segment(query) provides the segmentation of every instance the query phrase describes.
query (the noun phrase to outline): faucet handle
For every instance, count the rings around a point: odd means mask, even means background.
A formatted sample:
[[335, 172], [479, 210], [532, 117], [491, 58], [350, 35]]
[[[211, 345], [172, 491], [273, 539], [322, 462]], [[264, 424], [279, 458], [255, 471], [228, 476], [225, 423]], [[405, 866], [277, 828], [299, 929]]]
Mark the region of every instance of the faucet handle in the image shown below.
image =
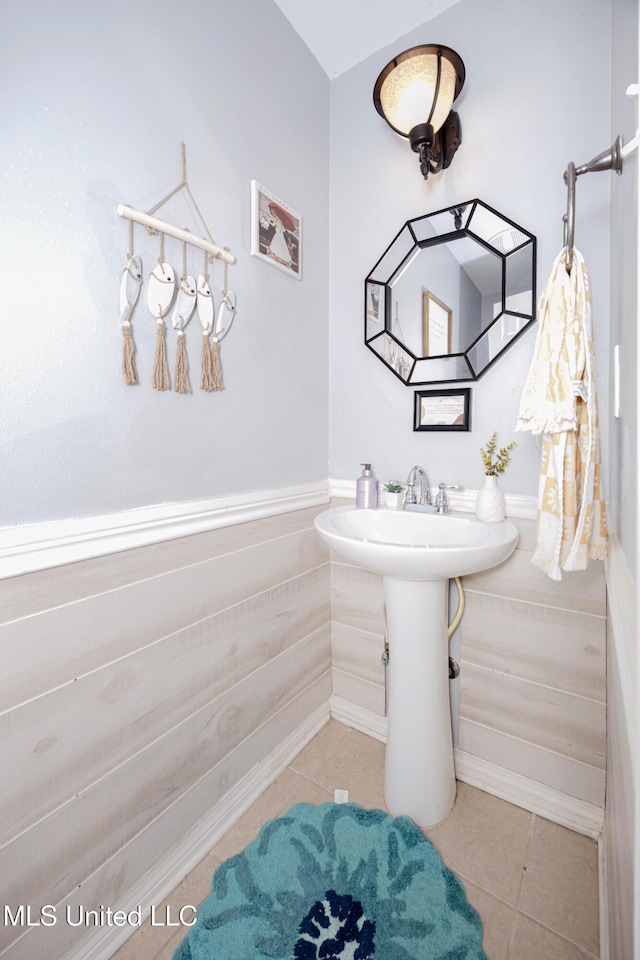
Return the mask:
[[410, 504], [415, 504], [417, 501], [417, 499], [414, 487], [414, 482], [409, 480], [407, 490], [405, 496], [405, 503]]
[[462, 485], [458, 484], [454, 484], [438, 483], [439, 491], [437, 495], [435, 505], [437, 509], [438, 513], [445, 513], [449, 512], [449, 506], [446, 493], [446, 490], [460, 490], [464, 489]]

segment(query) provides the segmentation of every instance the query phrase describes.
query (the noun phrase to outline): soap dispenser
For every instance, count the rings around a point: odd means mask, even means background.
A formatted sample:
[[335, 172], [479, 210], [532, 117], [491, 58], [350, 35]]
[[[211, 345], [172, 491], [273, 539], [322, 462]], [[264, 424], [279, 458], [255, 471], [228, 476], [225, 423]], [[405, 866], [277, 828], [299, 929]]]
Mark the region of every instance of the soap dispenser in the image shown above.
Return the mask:
[[378, 505], [378, 482], [372, 472], [371, 464], [363, 463], [363, 474], [357, 479], [356, 486], [356, 508], [376, 509]]

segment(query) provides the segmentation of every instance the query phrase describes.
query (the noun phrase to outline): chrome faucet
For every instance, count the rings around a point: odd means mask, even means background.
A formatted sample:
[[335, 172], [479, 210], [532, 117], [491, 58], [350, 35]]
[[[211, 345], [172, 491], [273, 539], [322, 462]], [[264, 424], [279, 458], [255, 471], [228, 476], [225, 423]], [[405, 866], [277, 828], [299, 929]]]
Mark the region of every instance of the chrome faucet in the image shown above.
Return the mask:
[[[416, 465], [411, 470], [407, 479], [408, 488], [405, 497], [405, 504], [422, 506], [431, 505], [431, 496], [429, 480], [423, 467]], [[415, 486], [417, 479], [420, 483], [420, 492], [416, 495]]]

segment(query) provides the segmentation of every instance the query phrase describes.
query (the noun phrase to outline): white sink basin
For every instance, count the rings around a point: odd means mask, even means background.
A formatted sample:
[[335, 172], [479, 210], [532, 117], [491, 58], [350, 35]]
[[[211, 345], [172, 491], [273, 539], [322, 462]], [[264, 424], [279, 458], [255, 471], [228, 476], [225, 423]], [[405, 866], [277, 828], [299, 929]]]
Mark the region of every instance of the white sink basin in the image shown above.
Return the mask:
[[517, 528], [509, 521], [486, 523], [475, 518], [386, 509], [357, 509], [352, 505], [327, 510], [316, 517], [315, 524], [319, 534], [326, 543], [345, 558], [371, 571], [387, 576], [410, 580], [428, 580], [445, 579], [472, 574], [497, 565], [513, 553], [518, 537]]

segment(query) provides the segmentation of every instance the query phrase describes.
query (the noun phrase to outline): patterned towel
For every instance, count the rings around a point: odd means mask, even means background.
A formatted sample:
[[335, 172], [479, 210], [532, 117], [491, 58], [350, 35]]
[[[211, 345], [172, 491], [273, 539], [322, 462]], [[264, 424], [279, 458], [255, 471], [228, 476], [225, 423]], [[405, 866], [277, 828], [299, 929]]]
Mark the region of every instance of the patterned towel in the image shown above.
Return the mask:
[[583, 258], [574, 247], [571, 273], [566, 271], [566, 249], [555, 260], [539, 304], [539, 324], [532, 365], [522, 394], [516, 430], [544, 434], [538, 498], [537, 546], [532, 561], [551, 578], [560, 581], [562, 571], [585, 570], [590, 559], [604, 559], [607, 553], [607, 527], [604, 501], [602, 495], [598, 416], [594, 372], [594, 355], [589, 275]]

